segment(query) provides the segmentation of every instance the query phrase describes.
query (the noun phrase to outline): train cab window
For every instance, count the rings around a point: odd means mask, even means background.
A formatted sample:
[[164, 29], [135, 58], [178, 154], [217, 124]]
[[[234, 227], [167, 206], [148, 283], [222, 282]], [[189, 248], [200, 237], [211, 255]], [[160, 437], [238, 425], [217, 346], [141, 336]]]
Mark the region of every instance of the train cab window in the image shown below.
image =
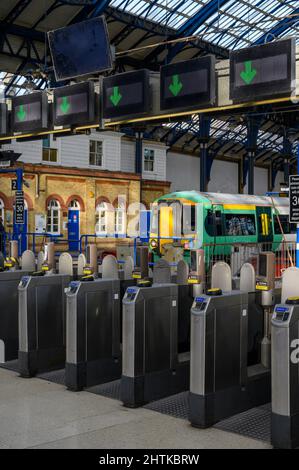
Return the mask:
[[223, 236], [223, 224], [222, 215], [221, 211], [217, 211], [217, 209], [214, 213], [212, 210], [207, 210], [207, 215], [205, 221], [205, 228], [208, 235], [212, 237], [219, 236]]
[[225, 214], [226, 235], [231, 236], [251, 236], [256, 234], [255, 217], [253, 214]]
[[[290, 224], [289, 221], [289, 216], [287, 215], [279, 215], [279, 219], [278, 221], [278, 217], [276, 214], [274, 217], [274, 230], [275, 234], [280, 235], [281, 235], [281, 230], [280, 225], [281, 223], [281, 226], [284, 234], [287, 234], [296, 233], [296, 228], [295, 224]], [[279, 225], [279, 221], [280, 221], [280, 223]]]
[[182, 207], [181, 203], [177, 201], [174, 201], [169, 204], [170, 209], [171, 207], [172, 221], [172, 235], [176, 237], [180, 237], [182, 233]]
[[151, 223], [150, 221], [151, 229], [151, 233], [158, 233], [158, 206], [156, 205], [152, 207], [151, 216]]
[[196, 231], [196, 206], [194, 205], [189, 205], [189, 204], [183, 206], [183, 233], [185, 234], [192, 233]]

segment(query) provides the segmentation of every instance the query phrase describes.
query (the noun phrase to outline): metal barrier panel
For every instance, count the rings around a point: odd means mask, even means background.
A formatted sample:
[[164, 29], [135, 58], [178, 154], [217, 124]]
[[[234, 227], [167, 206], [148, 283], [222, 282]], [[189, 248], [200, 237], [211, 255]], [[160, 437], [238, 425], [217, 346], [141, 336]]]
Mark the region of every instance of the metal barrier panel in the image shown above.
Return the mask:
[[239, 243], [231, 244], [209, 244], [203, 245], [205, 259], [206, 281], [208, 287], [211, 286], [211, 280], [212, 268], [214, 264], [220, 261], [226, 262], [231, 268], [233, 277], [239, 277], [242, 266], [246, 263], [250, 263], [257, 272], [259, 254], [266, 251], [273, 251], [275, 254], [275, 275], [276, 279], [280, 279], [287, 268], [295, 266], [296, 254], [296, 242], [288, 242], [272, 243], [246, 244]]

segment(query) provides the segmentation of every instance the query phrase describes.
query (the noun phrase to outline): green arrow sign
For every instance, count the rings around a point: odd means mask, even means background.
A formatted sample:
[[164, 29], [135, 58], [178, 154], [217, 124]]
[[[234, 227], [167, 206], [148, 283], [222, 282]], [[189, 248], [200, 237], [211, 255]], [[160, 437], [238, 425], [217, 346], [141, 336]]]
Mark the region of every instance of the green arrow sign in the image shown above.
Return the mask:
[[60, 107], [61, 110], [63, 114], [64, 114], [68, 113], [69, 109], [70, 109], [71, 105], [69, 101], [68, 97], [63, 97], [62, 100]]
[[252, 61], [245, 61], [244, 64], [244, 70], [240, 74], [240, 76], [244, 82], [248, 85], [252, 82], [257, 73], [257, 70], [252, 68]]
[[177, 96], [181, 91], [183, 87], [183, 85], [180, 81], [179, 75], [173, 75], [172, 78], [172, 82], [169, 86], [169, 89], [174, 96]]
[[20, 121], [24, 121], [26, 117], [27, 114], [24, 108], [24, 105], [22, 105], [19, 107], [19, 111], [17, 112], [17, 116], [19, 120]]
[[113, 93], [114, 94], [110, 95], [110, 99], [113, 104], [115, 107], [118, 106], [118, 105], [122, 98], [122, 96], [119, 91], [119, 87], [118, 86], [114, 86], [116, 87], [113, 87]]

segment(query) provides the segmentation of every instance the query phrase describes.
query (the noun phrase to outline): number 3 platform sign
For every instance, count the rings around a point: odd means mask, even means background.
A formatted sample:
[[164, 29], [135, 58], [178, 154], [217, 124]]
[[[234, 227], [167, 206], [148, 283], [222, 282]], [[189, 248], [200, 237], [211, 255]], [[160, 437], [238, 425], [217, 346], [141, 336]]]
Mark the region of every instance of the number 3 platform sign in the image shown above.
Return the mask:
[[291, 224], [292, 223], [299, 224], [299, 175], [291, 175], [289, 180], [290, 198], [290, 214], [289, 219]]

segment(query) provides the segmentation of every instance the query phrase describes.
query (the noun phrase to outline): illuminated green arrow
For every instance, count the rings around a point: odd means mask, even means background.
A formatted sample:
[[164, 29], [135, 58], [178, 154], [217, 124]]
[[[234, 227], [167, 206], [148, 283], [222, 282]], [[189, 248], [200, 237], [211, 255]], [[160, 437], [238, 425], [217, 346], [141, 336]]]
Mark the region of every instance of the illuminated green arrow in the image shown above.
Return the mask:
[[113, 87], [113, 93], [110, 97], [110, 99], [114, 106], [117, 106], [121, 100], [122, 98], [122, 96], [119, 91], [119, 87], [117, 86], [115, 87]]
[[70, 101], [69, 103], [68, 97], [63, 97], [62, 100], [60, 107], [60, 108], [62, 112], [62, 113], [66, 114], [69, 110], [71, 106]]
[[183, 85], [180, 81], [179, 75], [173, 75], [172, 78], [172, 82], [169, 86], [169, 89], [174, 96], [176, 96], [179, 94], [183, 87]]
[[252, 61], [245, 61], [244, 64], [244, 70], [240, 74], [240, 76], [247, 85], [249, 85], [252, 81], [256, 75], [257, 71], [257, 70], [252, 68]]
[[17, 112], [17, 116], [19, 120], [20, 121], [24, 121], [26, 117], [27, 114], [24, 108], [24, 105], [22, 105], [19, 107], [19, 111]]

